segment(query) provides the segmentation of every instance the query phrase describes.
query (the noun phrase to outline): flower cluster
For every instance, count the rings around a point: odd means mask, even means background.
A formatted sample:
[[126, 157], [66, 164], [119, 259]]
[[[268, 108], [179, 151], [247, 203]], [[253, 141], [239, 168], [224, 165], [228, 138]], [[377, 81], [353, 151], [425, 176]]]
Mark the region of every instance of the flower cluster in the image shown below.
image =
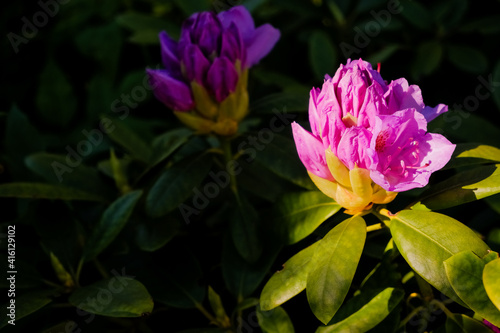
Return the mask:
[[374, 203], [381, 204], [391, 202], [398, 192], [424, 186], [428, 183], [431, 173], [442, 168], [450, 159], [455, 147], [442, 135], [427, 132], [427, 123], [442, 113], [447, 111], [447, 106], [440, 104], [434, 108], [424, 105], [419, 86], [411, 85], [402, 77], [388, 84], [384, 81], [378, 71], [373, 70], [370, 64], [361, 60], [348, 60], [346, 65], [341, 65], [333, 78], [326, 76], [322, 89], [313, 88], [310, 93], [309, 116], [312, 134], [296, 123], [291, 124], [299, 156], [318, 188], [346, 208], [348, 213], [354, 213], [370, 208]]
[[177, 117], [188, 126], [202, 133], [214, 132], [220, 135], [231, 135], [236, 132], [239, 121], [244, 118], [248, 110], [247, 78], [249, 68], [257, 63], [271, 51], [280, 36], [279, 31], [267, 23], [256, 28], [249, 12], [242, 6], [236, 6], [227, 11], [216, 14], [212, 12], [195, 13], [183, 23], [178, 43], [169, 37], [166, 32], [160, 32], [162, 62], [166, 69], [156, 70], [147, 69], [156, 96], [160, 101], [173, 110]]

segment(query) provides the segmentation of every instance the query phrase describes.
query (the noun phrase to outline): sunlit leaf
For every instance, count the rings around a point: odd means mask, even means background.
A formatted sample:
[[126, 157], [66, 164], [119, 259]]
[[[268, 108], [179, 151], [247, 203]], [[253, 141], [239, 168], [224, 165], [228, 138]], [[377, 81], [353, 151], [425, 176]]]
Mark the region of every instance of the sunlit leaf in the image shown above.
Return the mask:
[[500, 259], [497, 259], [490, 262], [485, 265], [483, 273], [483, 277], [484, 287], [490, 299], [500, 312], [500, 286], [498, 282], [500, 275]]
[[293, 333], [295, 332], [294, 327], [288, 315], [285, 310], [281, 307], [277, 307], [273, 309], [268, 311], [264, 311], [259, 307], [257, 307], [257, 317], [260, 327], [264, 333], [283, 333], [281, 332]]

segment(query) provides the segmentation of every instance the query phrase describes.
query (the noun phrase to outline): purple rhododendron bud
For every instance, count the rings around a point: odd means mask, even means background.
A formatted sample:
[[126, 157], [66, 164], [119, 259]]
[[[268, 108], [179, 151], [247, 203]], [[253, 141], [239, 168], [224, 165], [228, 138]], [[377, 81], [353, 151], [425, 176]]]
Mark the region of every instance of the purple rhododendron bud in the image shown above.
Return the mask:
[[[248, 113], [247, 73], [249, 68], [257, 63], [270, 52], [280, 37], [280, 32], [268, 23], [256, 28], [249, 12], [242, 6], [236, 6], [227, 11], [216, 14], [212, 12], [195, 13], [183, 22], [179, 42], [174, 41], [166, 32], [160, 32], [161, 53], [164, 70], [147, 70], [150, 80], [156, 84], [153, 90], [156, 97], [174, 112], [185, 124], [201, 133], [215, 132], [221, 135], [233, 135], [238, 123]], [[218, 112], [219, 108], [225, 112]]]
[[346, 208], [348, 213], [355, 213], [369, 208], [375, 203], [382, 204], [392, 201], [397, 193], [427, 185], [430, 175], [443, 167], [450, 159], [455, 147], [442, 135], [427, 132], [427, 123], [440, 114], [447, 111], [447, 107], [441, 104], [433, 108], [424, 105], [420, 88], [415, 85], [410, 85], [402, 78], [387, 84], [377, 71], [373, 70], [370, 64], [361, 60], [348, 60], [346, 65], [341, 65], [333, 77], [326, 76], [322, 89], [313, 88], [310, 93], [309, 118], [312, 134], [305, 130], [296, 123], [291, 124], [299, 156], [318, 188]]

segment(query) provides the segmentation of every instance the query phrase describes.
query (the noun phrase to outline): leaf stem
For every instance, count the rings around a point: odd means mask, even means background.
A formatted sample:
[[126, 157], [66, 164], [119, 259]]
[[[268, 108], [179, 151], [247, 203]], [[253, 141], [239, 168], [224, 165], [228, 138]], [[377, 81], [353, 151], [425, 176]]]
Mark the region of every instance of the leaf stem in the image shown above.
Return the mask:
[[216, 323], [218, 322], [214, 316], [209, 312], [205, 309], [201, 303], [195, 302], [195, 305], [198, 310], [208, 319], [209, 319], [211, 323]]
[[383, 229], [385, 227], [384, 223], [377, 223], [379, 224], [375, 224], [368, 226], [367, 225], [366, 231], [369, 232]]
[[231, 142], [229, 138], [219, 136], [218, 138], [223, 152], [225, 163], [226, 171], [228, 172], [230, 179], [230, 187], [232, 191], [236, 196], [238, 199], [238, 194], [236, 178], [235, 174], [231, 172], [230, 172], [226, 170], [231, 168], [230, 163], [235, 160], [232, 154], [231, 147]]

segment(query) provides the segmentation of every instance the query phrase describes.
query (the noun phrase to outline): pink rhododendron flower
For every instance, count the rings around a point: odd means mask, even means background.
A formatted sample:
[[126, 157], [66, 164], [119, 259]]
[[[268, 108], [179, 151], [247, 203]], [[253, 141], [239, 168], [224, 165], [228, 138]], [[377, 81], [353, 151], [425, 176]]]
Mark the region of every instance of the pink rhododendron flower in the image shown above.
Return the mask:
[[447, 106], [440, 104], [435, 107], [425, 106], [419, 86], [408, 84], [404, 77], [387, 84], [377, 71], [373, 70], [370, 64], [361, 60], [349, 61], [340, 67], [333, 78], [326, 76], [322, 89], [314, 88], [310, 92], [309, 117], [312, 134], [296, 123], [291, 124], [299, 156], [317, 187], [353, 213], [370, 208], [373, 203], [386, 203], [392, 201], [398, 192], [425, 186], [428, 182], [431, 174], [440, 169], [448, 162], [455, 148], [446, 138], [439, 134], [427, 133], [427, 123], [440, 114], [447, 111]]

